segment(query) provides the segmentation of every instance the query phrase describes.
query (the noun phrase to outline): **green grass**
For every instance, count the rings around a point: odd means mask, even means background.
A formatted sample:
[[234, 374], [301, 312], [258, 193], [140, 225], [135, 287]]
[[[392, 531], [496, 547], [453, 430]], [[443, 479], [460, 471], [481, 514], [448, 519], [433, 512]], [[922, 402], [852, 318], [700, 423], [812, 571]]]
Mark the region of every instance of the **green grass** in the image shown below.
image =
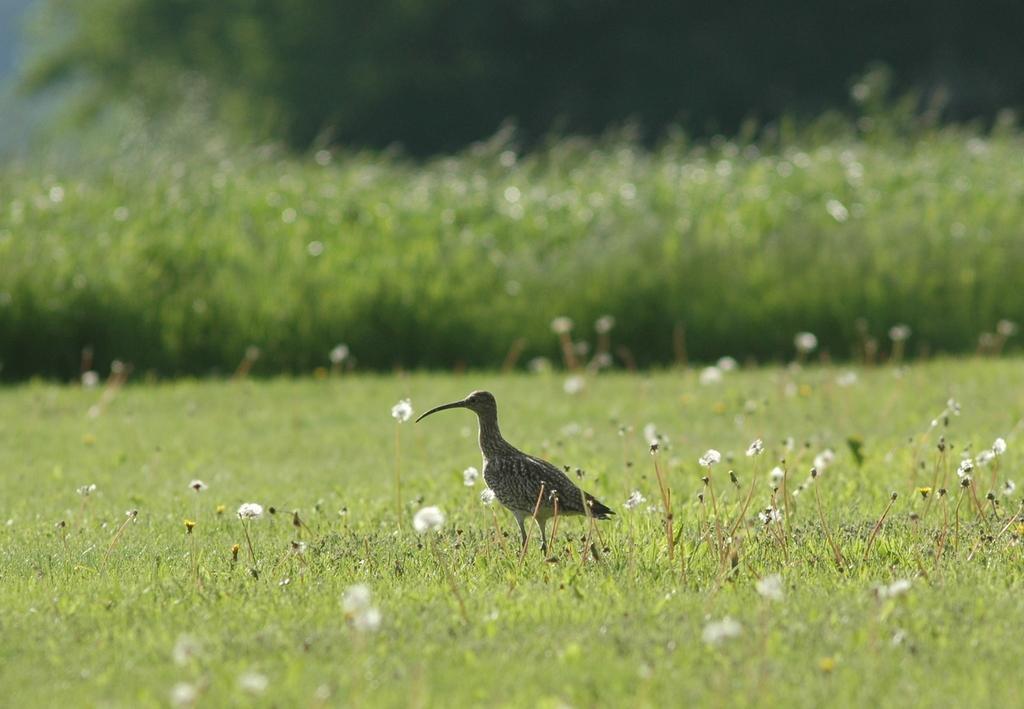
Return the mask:
[[43, 151], [0, 168], [0, 377], [77, 376], [82, 347], [93, 346], [102, 372], [115, 357], [161, 375], [232, 371], [249, 345], [262, 347], [261, 372], [306, 372], [327, 362], [327, 352], [345, 341], [363, 368], [497, 367], [517, 340], [526, 341], [520, 366], [533, 356], [558, 354], [548, 323], [560, 314], [577, 320], [576, 338], [593, 341], [592, 322], [605, 313], [618, 317], [613, 342], [628, 347], [641, 364], [673, 362], [673, 327], [685, 325], [690, 358], [706, 362], [725, 354], [764, 361], [791, 357], [793, 334], [810, 329], [835, 357], [855, 351], [859, 317], [886, 351], [888, 327], [905, 322], [915, 331], [907, 352], [972, 352], [981, 333], [1024, 312], [1024, 291], [1015, 286], [1024, 267], [1024, 176], [1021, 131], [1002, 125], [989, 134], [970, 127], [920, 128], [911, 120], [877, 115], [854, 127], [829, 121], [753, 143], [741, 140], [693, 144], [680, 137], [651, 150], [620, 134], [595, 142], [565, 137], [527, 154], [517, 154], [513, 142], [503, 140], [421, 164], [373, 152], [294, 157], [270, 148], [238, 147], [188, 123], [188, 140], [126, 129], [70, 158], [66, 150]]
[[[700, 386], [694, 372], [599, 376], [578, 397], [564, 394], [561, 377], [492, 375], [381, 377], [128, 385], [94, 418], [87, 414], [100, 392], [33, 383], [0, 390], [0, 469], [4, 477], [0, 534], [0, 680], [6, 705], [165, 705], [176, 682], [195, 683], [204, 706], [242, 704], [238, 677], [252, 671], [267, 676], [264, 705], [476, 705], [554, 706], [771, 705], [1010, 706], [1018, 701], [1016, 674], [1024, 659], [1019, 633], [1024, 615], [1021, 531], [1011, 526], [996, 542], [978, 544], [982, 534], [999, 532], [1022, 493], [1001, 500], [1001, 522], [981, 522], [966, 499], [958, 536], [942, 521], [960, 495], [953, 469], [963, 449], [978, 453], [1000, 435], [1010, 443], [994, 478], [1020, 477], [1024, 362], [973, 360], [859, 371], [856, 385], [841, 388], [834, 368], [740, 370], [716, 386]], [[579, 562], [583, 520], [562, 520], [554, 564], [532, 547], [520, 566], [511, 515], [494, 507], [507, 538], [495, 540], [492, 513], [462, 481], [462, 469], [479, 463], [471, 414], [459, 410], [399, 426], [388, 415], [392, 403], [408, 395], [418, 413], [479, 386], [496, 392], [505, 436], [529, 452], [586, 470], [585, 486], [619, 513], [599, 528], [607, 551], [599, 561]], [[706, 541], [710, 524], [695, 495], [702, 489], [697, 457], [712, 446], [726, 457], [712, 477], [723, 520], [733, 520], [749, 482], [757, 480], [753, 502], [733, 540], [739, 569], [727, 579]], [[830, 445], [837, 452], [834, 464], [791, 504], [788, 559], [753, 514], [769, 503], [768, 470], [785, 454], [793, 483], [805, 480], [813, 456]], [[666, 470], [689, 566], [668, 562], [660, 513], [622, 507], [632, 489], [657, 504], [657, 487], [642, 428], [650, 422], [669, 438], [658, 458]], [[429, 543], [411, 530], [410, 517], [432, 503], [448, 514], [437, 548], [466, 602], [465, 623]], [[378, 632], [361, 634], [347, 624], [339, 601], [347, 586], [367, 583], [383, 618]], [[955, 447], [940, 471], [952, 495], [929, 509], [914, 488], [931, 484], [939, 434]], [[252, 578], [236, 506], [249, 500], [279, 511], [251, 524], [260, 577]], [[742, 624], [741, 635], [712, 647], [701, 640], [706, 623], [728, 616]], [[401, 435], [403, 522], [396, 530], [393, 465], [396, 427]], [[774, 573], [784, 578], [785, 600], [771, 602], [755, 593], [756, 577]], [[813, 500], [817, 489], [831, 535], [849, 564], [838, 571]], [[306, 522], [304, 558], [290, 554], [292, 509]], [[201, 651], [181, 667], [171, 657], [181, 635], [192, 635]], [[900, 494], [865, 561], [866, 540], [893, 491]], [[878, 599], [873, 587], [909, 578], [911, 590], [895, 599]], [[184, 518], [194, 518], [200, 582], [194, 578]], [[963, 405], [962, 414], [929, 428], [951, 395]], [[768, 442], [764, 456], [750, 460], [743, 453], [756, 436]], [[975, 472], [979, 496], [990, 489], [991, 466]], [[859, 467], [845, 442], [862, 438], [864, 463]], [[110, 546], [128, 508], [139, 515]], [[186, 488], [193, 477], [210, 485], [198, 496]], [[93, 482], [98, 489], [84, 500], [75, 489]], [[936, 537], [946, 534], [945, 552], [936, 560]], [[242, 545], [239, 563], [231, 563], [231, 545]], [[739, 475], [741, 491], [729, 484], [730, 467]]]

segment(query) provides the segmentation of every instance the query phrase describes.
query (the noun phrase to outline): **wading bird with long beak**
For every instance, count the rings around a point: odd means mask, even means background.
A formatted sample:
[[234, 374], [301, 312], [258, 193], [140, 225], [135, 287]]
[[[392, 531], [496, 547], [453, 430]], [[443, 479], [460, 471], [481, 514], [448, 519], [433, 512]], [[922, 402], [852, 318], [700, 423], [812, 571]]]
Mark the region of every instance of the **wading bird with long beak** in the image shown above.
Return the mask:
[[483, 459], [483, 471], [484, 479], [499, 501], [512, 512], [519, 526], [524, 547], [528, 540], [524, 520], [533, 516], [536, 508], [536, 518], [541, 532], [543, 552], [547, 550], [546, 523], [555, 513], [555, 505], [559, 515], [587, 515], [597, 519], [608, 519], [614, 512], [591, 495], [581, 490], [558, 468], [545, 460], [527, 455], [504, 440], [499, 430], [496, 400], [488, 391], [474, 391], [462, 400], [438, 406], [421, 415], [416, 422], [432, 414], [446, 409], [467, 408], [477, 415], [479, 426], [479, 444]]

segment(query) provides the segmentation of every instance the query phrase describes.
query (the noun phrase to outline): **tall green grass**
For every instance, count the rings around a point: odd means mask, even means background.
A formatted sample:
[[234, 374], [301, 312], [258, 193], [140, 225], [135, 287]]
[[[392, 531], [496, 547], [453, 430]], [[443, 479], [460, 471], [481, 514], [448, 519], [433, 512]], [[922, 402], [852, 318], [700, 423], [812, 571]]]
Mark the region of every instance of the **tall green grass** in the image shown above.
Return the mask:
[[330, 347], [345, 341], [362, 367], [496, 366], [517, 339], [526, 339], [525, 357], [559, 352], [548, 323], [559, 314], [575, 319], [578, 339], [594, 339], [591, 322], [603, 313], [617, 316], [612, 342], [629, 348], [641, 364], [671, 361], [675, 323], [686, 327], [688, 356], [697, 360], [725, 355], [770, 359], [791, 356], [794, 332], [812, 330], [835, 357], [854, 352], [857, 318], [865, 318], [877, 338], [899, 321], [914, 329], [908, 352], [967, 351], [1000, 319], [1024, 317], [1024, 293], [1017, 284], [1024, 267], [1024, 139], [1015, 127], [986, 132], [967, 127], [909, 129], [877, 122], [783, 131], [771, 140], [691, 142], [674, 137], [649, 150], [621, 132], [598, 142], [564, 137], [524, 156], [504, 136], [456, 155], [416, 164], [391, 154], [321, 152], [296, 158], [271, 147], [236, 148], [221, 139], [165, 140], [140, 129], [71, 157], [58, 150], [0, 166], [0, 377], [76, 374], [82, 347], [93, 346], [101, 366], [115, 357], [161, 374], [231, 371], [250, 344], [264, 352], [256, 371], [299, 371], [326, 364]]

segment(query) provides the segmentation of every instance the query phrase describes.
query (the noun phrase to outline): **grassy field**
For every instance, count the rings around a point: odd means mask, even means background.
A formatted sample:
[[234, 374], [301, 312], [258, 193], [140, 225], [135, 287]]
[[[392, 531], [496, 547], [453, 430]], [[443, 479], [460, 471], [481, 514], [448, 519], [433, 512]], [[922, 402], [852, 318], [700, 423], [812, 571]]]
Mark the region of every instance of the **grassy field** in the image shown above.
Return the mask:
[[[1020, 476], [1024, 362], [934, 361], [903, 370], [769, 369], [729, 372], [718, 385], [700, 385], [696, 372], [599, 376], [576, 395], [567, 395], [560, 376], [414, 376], [129, 385], [115, 392], [31, 383], [0, 390], [0, 469], [4, 478], [0, 558], [0, 703], [12, 706], [59, 705], [145, 706], [163, 704], [312, 706], [323, 705], [554, 706], [768, 705], [1011, 706], [1018, 701], [1017, 673], [1024, 660], [1019, 634], [1024, 615], [1020, 491], [1004, 496], [1005, 480]], [[521, 560], [512, 516], [480, 502], [481, 482], [466, 487], [462, 470], [480, 463], [472, 414], [453, 410], [418, 423], [395, 423], [389, 408], [403, 396], [419, 411], [484, 387], [497, 394], [505, 437], [529, 452], [584, 470], [583, 485], [616, 510], [615, 521], [600, 524], [599, 560], [584, 555], [585, 521], [563, 519], [548, 562], [533, 545]], [[657, 460], [671, 488], [679, 545], [670, 561], [653, 461]], [[963, 453], [980, 456], [1001, 436], [1007, 452], [973, 471], [974, 488], [960, 488], [955, 470]], [[769, 472], [786, 458], [784, 520], [766, 526], [757, 515], [773, 503]], [[368, 586], [381, 620], [343, 607], [342, 596], [354, 583]], [[438, 505], [447, 517], [436, 537], [413, 532], [412, 514], [427, 505]], [[259, 578], [253, 576], [245, 530], [234, 511], [246, 501], [264, 505], [265, 517], [248, 523]], [[724, 457], [712, 470], [713, 507], [697, 459], [711, 447]], [[813, 484], [803, 487], [815, 457], [830, 447], [836, 456]], [[396, 439], [401, 449], [401, 521], [396, 520], [395, 471]], [[653, 459], [643, 430], [652, 423], [665, 438]], [[756, 583], [779, 573], [781, 587], [759, 593]], [[716, 524], [732, 535], [719, 562]], [[873, 528], [895, 492], [897, 497], [868, 549]], [[755, 437], [767, 444], [763, 456], [744, 455]], [[648, 500], [629, 510], [623, 504], [634, 490]], [[922, 497], [919, 487], [948, 488], [949, 495]], [[199, 494], [188, 488], [193, 478], [209, 485]], [[949, 412], [950, 396], [963, 407], [959, 416]]]
[[1001, 318], [1022, 319], [1024, 292], [1015, 286], [1024, 267], [1024, 173], [1022, 132], [1007, 124], [985, 133], [972, 127], [921, 127], [915, 119], [877, 115], [853, 125], [828, 119], [800, 130], [784, 127], [773, 137], [693, 143], [677, 136], [652, 149], [621, 133], [596, 142], [567, 137], [522, 154], [509, 134], [456, 155], [418, 164], [389, 154], [328, 152], [296, 157], [270, 147], [240, 147], [193, 126], [174, 138], [127, 127], [100, 145], [35, 154], [0, 166], [0, 377], [77, 376], [82, 347], [92, 346], [102, 372], [114, 358], [162, 375], [230, 373], [251, 344], [262, 348], [262, 373], [305, 373], [327, 363], [327, 353], [343, 341], [363, 368], [499, 367], [516, 341], [523, 344], [521, 367], [532, 356], [558, 354], [548, 323], [563, 314], [577, 321], [576, 338], [594, 343], [592, 322], [606, 313], [617, 317], [612, 344], [627, 347], [642, 365], [675, 361], [674, 329], [685, 326], [690, 360], [711, 361], [722, 355], [770, 361], [791, 357], [793, 334], [810, 329], [834, 357], [848, 357], [859, 347], [858, 318], [886, 352], [889, 327], [904, 322], [914, 331], [906, 352], [971, 352]]

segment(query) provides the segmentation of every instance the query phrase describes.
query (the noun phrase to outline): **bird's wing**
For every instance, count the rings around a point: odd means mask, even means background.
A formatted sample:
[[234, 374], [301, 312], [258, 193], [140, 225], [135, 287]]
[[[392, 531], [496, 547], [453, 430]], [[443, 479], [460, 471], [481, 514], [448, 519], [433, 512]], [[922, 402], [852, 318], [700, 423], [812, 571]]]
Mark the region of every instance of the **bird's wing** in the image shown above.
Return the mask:
[[[544, 482], [546, 491], [555, 491], [559, 501], [559, 508], [567, 512], [584, 513], [582, 492], [563, 471], [551, 463], [542, 459], [526, 456], [527, 465], [530, 469], [530, 476]], [[544, 497], [548, 497], [547, 492]]]

